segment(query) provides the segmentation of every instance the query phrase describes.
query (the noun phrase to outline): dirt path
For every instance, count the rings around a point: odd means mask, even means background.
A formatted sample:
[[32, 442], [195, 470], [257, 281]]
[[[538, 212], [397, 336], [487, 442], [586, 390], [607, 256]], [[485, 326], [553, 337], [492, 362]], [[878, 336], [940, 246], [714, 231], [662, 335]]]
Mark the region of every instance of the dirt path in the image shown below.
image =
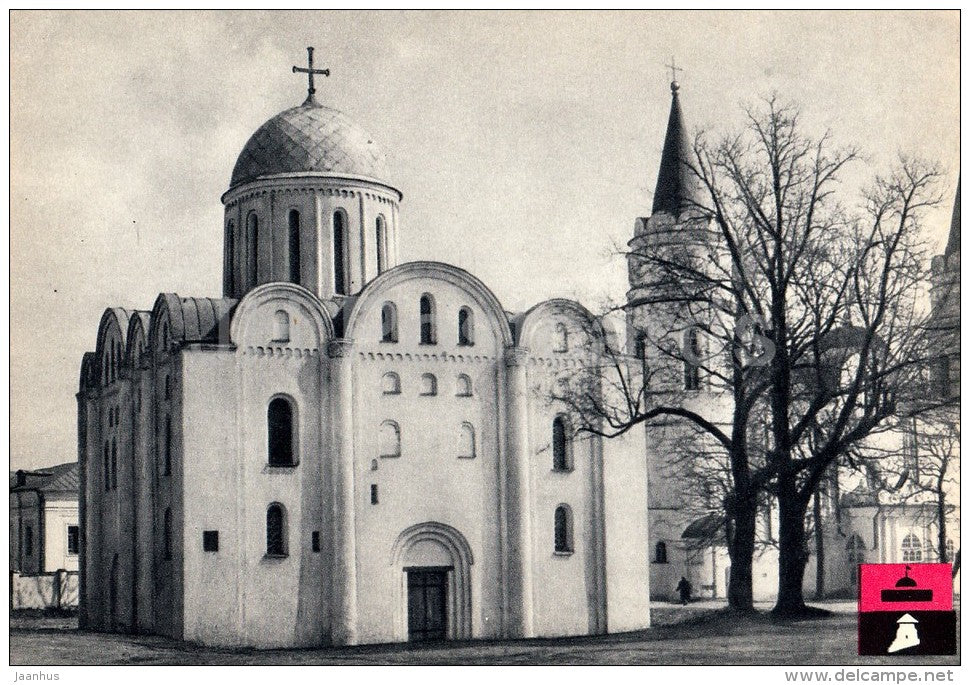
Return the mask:
[[479, 641], [421, 646], [396, 644], [345, 648], [259, 651], [249, 650], [218, 650], [183, 644], [162, 637], [88, 633], [66, 628], [17, 627], [14, 620], [10, 638], [10, 665], [137, 664], [306, 664], [710, 664], [770, 664], [787, 665], [810, 664], [959, 664], [959, 657], [885, 657], [877, 659], [856, 656], [856, 618], [852, 612], [839, 612], [828, 618], [797, 622], [775, 622], [763, 615], [742, 619], [703, 607], [690, 607], [686, 610], [665, 607], [655, 611], [655, 622], [664, 624], [649, 630], [634, 633], [553, 640]]

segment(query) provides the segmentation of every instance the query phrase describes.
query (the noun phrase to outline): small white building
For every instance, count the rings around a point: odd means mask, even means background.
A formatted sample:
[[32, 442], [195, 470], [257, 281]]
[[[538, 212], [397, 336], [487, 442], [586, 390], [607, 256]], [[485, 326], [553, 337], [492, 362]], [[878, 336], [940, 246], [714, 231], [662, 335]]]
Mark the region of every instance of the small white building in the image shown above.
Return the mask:
[[93, 351], [84, 355], [78, 399], [82, 500], [82, 627], [95, 630], [146, 631], [212, 645], [272, 647], [418, 640], [579, 635], [631, 630], [649, 626], [647, 471], [643, 431], [608, 441], [573, 432], [563, 409], [548, 399], [559, 375], [585, 364], [600, 342], [585, 339], [592, 317], [578, 302], [551, 299], [518, 314], [508, 314], [485, 284], [461, 268], [436, 262], [398, 263], [398, 246], [408, 236], [398, 214], [403, 195], [391, 182], [383, 154], [369, 136], [340, 112], [317, 103], [312, 92], [303, 104], [272, 117], [245, 143], [224, 196], [224, 293], [219, 299], [160, 294], [151, 310], [106, 309]]
[[51, 573], [59, 570], [78, 571], [79, 554], [78, 493], [79, 487], [78, 462], [70, 462], [32, 471], [20, 470], [10, 475], [10, 517], [9, 521], [10, 571], [24, 575]]

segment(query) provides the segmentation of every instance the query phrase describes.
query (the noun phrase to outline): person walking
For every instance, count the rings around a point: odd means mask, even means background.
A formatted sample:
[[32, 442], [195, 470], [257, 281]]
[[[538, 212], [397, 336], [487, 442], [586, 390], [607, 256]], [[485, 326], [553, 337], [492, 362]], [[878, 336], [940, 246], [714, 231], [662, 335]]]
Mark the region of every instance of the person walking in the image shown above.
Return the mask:
[[692, 589], [690, 582], [683, 575], [676, 588], [679, 593], [681, 602], [682, 605], [686, 605], [690, 602]]

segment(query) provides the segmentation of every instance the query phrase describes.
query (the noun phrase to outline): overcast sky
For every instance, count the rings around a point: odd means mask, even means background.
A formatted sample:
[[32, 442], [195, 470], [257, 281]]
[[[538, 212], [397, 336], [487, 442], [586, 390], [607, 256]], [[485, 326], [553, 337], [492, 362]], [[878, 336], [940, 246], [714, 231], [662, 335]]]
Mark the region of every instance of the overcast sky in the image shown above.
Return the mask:
[[741, 104], [775, 91], [800, 105], [811, 130], [832, 129], [838, 142], [860, 146], [870, 164], [856, 169], [857, 181], [890, 164], [900, 152], [922, 155], [945, 169], [947, 202], [933, 218], [933, 247], [942, 248], [959, 166], [959, 16], [957, 12], [723, 13], [416, 13], [355, 11], [336, 13], [14, 13], [11, 17], [11, 468], [33, 468], [76, 459], [76, 391], [82, 353], [94, 349], [99, 318], [107, 305], [149, 310], [161, 290], [187, 296], [221, 296], [222, 205], [236, 156], [259, 124], [305, 99], [306, 77], [291, 74], [291, 65], [306, 63], [305, 46], [315, 45], [317, 65], [331, 69], [331, 78], [317, 80], [318, 99], [358, 121], [386, 151], [394, 184], [403, 191], [399, 253], [404, 261], [428, 259], [453, 263], [479, 276], [511, 311], [553, 296], [577, 297], [590, 305], [625, 293], [626, 269], [612, 247], [631, 238], [635, 217], [648, 216], [669, 106], [669, 59], [675, 54], [687, 125], [725, 133], [739, 124]]

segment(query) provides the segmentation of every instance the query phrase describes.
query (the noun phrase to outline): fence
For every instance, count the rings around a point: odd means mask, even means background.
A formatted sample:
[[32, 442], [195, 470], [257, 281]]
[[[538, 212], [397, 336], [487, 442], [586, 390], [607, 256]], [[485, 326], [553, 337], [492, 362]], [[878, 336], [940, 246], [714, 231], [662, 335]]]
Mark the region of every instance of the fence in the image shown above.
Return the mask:
[[79, 594], [79, 572], [60, 569], [54, 572], [27, 575], [14, 572], [10, 573], [10, 609], [41, 609], [52, 608], [65, 609], [78, 607]]

